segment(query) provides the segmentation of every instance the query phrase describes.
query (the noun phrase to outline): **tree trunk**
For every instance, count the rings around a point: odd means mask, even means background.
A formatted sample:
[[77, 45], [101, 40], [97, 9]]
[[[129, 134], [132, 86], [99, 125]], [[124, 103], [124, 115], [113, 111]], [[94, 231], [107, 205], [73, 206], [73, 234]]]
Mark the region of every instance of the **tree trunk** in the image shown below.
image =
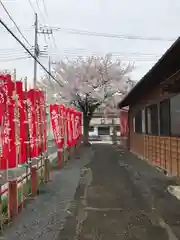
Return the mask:
[[89, 126], [91, 119], [92, 118], [84, 114], [83, 119], [83, 141], [84, 145], [90, 145], [89, 140]]
[[115, 147], [117, 144], [117, 131], [115, 127], [115, 123], [113, 118], [112, 121], [112, 125], [113, 129], [112, 134], [112, 143]]

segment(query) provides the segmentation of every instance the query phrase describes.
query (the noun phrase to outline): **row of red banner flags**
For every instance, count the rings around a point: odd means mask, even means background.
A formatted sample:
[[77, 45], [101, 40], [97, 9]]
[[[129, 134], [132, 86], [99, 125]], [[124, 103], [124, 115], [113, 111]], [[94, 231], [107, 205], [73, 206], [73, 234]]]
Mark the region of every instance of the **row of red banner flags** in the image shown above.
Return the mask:
[[58, 149], [62, 149], [64, 147], [71, 147], [76, 144], [79, 140], [82, 134], [82, 113], [72, 108], [68, 107], [66, 107], [62, 104], [53, 104], [51, 105], [50, 106], [50, 111], [51, 123], [55, 142]]
[[25, 164], [29, 158], [33, 158], [37, 156], [46, 151], [46, 114], [45, 97], [43, 92], [37, 89], [31, 89], [27, 91], [23, 91], [23, 86], [21, 81], [12, 81], [10, 75], [0, 75], [0, 140], [1, 151], [0, 154], [0, 169], [14, 168], [21, 164]]
[[[25, 164], [28, 159], [36, 157], [42, 153], [46, 152], [46, 134], [47, 136], [45, 96], [43, 92], [38, 89], [31, 89], [27, 91], [23, 91], [23, 86], [21, 81], [12, 81], [10, 75], [0, 75], [0, 145], [1, 149], [0, 154], [0, 170], [17, 167], [20, 164]], [[79, 140], [82, 134], [82, 113], [70, 107], [66, 107], [62, 104], [54, 104], [50, 106], [50, 116], [53, 133], [55, 142], [58, 149], [62, 149], [64, 147], [70, 147], [76, 144]]]

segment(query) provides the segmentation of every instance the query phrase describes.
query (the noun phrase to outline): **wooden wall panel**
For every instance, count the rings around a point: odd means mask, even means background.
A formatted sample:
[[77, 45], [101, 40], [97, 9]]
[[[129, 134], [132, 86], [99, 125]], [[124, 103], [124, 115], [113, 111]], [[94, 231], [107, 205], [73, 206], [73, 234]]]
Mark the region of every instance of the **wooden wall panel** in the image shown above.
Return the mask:
[[180, 138], [173, 137], [155, 136], [138, 134], [134, 134], [132, 135], [133, 139], [131, 141], [131, 151], [137, 154], [137, 155], [168, 172], [171, 175], [175, 176], [179, 176], [180, 174]]

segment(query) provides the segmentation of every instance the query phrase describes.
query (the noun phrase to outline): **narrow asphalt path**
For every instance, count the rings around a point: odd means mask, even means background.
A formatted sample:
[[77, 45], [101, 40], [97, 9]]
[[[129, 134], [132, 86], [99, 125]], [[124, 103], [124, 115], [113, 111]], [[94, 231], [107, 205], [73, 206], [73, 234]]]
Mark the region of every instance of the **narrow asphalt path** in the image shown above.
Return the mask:
[[169, 194], [167, 190], [168, 185], [176, 184], [174, 179], [167, 178], [164, 174], [160, 172], [146, 162], [139, 159], [132, 154], [105, 144], [96, 144], [91, 147], [83, 148], [77, 156], [63, 169], [59, 171], [54, 171], [52, 175], [52, 181], [45, 185], [44, 192], [34, 199], [30, 201], [22, 212], [14, 221], [10, 226], [6, 228], [2, 239], [7, 240], [112, 240], [176, 240], [180, 239], [180, 202], [174, 197]]
[[94, 156], [91, 162], [87, 164], [81, 173], [81, 180], [77, 189], [74, 200], [69, 207], [69, 215], [63, 228], [61, 229], [58, 240], [86, 240], [90, 239], [95, 240], [131, 240], [175, 240], [180, 239], [180, 205], [179, 201], [170, 195], [167, 191], [167, 186], [175, 181], [168, 178], [147, 163], [139, 159], [130, 153], [126, 153], [122, 150], [115, 149], [110, 145], [97, 145], [93, 147], [94, 149]]
[[70, 203], [74, 198], [75, 193], [79, 183], [81, 174], [81, 169], [91, 160], [93, 152], [90, 148], [81, 148], [78, 152], [63, 169], [51, 172], [51, 180], [49, 183], [45, 184], [39, 195], [33, 199], [28, 200], [25, 207], [22, 211], [13, 221], [9, 226], [6, 226], [4, 230], [0, 239], [7, 240], [56, 240], [59, 234], [60, 230], [64, 224], [66, 219], [69, 214], [68, 210]]

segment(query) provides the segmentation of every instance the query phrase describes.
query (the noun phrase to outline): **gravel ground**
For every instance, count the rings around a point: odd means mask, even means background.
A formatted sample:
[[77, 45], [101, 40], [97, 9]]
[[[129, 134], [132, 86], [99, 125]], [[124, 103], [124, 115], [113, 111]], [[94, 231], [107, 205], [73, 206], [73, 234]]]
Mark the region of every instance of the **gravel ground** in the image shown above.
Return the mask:
[[57, 171], [53, 171], [51, 175], [51, 180], [48, 184], [44, 185], [44, 188], [39, 196], [32, 200], [29, 200], [26, 207], [23, 210], [16, 218], [11, 225], [4, 230], [3, 235], [3, 240], [55, 240], [59, 234], [61, 227], [64, 225], [65, 219], [69, 214], [68, 210], [69, 204], [73, 199], [80, 179], [81, 168], [90, 161], [93, 153], [91, 149], [82, 148], [76, 156], [69, 163], [64, 169]]
[[92, 148], [94, 148], [94, 156], [92, 161], [85, 166], [80, 183], [76, 192], [74, 201], [72, 201], [69, 210], [70, 214], [64, 226], [59, 235], [58, 240], [86, 240], [90, 239], [95, 240], [141, 240], [175, 240], [180, 239], [180, 203], [167, 192], [167, 186], [175, 181], [168, 178], [163, 174], [145, 162], [139, 159], [132, 154], [123, 152], [121, 149], [117, 150], [110, 145], [97, 145]]

